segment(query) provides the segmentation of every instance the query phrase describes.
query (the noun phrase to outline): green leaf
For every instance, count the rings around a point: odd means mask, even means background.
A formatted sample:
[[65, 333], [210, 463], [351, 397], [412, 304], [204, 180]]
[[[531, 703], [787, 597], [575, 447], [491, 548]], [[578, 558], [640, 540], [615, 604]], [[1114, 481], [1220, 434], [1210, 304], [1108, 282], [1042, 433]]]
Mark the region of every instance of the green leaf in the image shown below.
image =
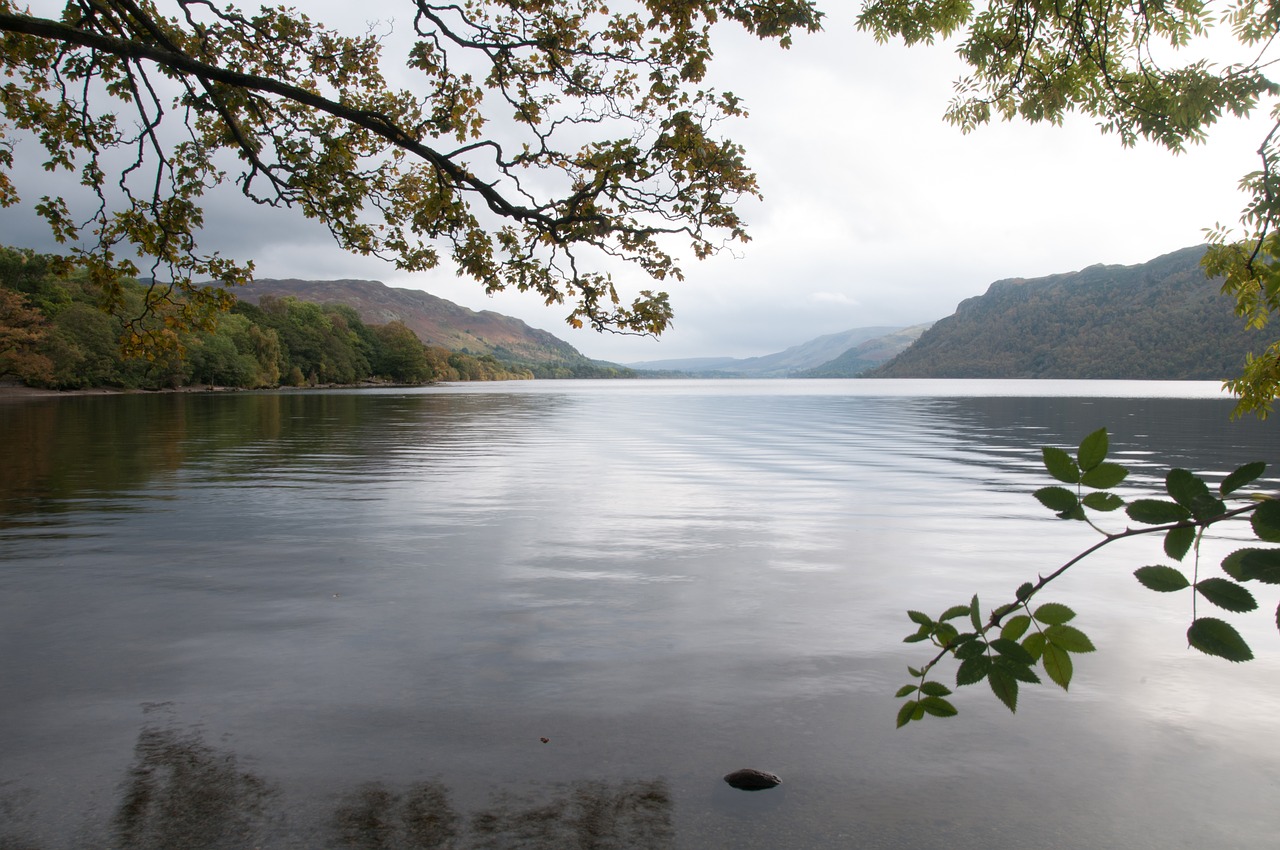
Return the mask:
[[1018, 693], [1018, 683], [1016, 678], [1008, 671], [993, 665], [988, 672], [987, 679], [993, 692], [1012, 712], [1016, 712]]
[[1116, 486], [1125, 480], [1128, 474], [1128, 469], [1121, 465], [1113, 463], [1103, 463], [1084, 473], [1081, 478], [1081, 483], [1097, 490], [1106, 490]]
[[1085, 495], [1082, 500], [1082, 504], [1090, 509], [1102, 512], [1111, 512], [1124, 506], [1124, 500], [1115, 494], [1107, 492], [1094, 492]]
[[1165, 553], [1174, 560], [1181, 561], [1186, 555], [1195, 541], [1196, 529], [1192, 527], [1178, 527], [1168, 531], [1165, 536], [1163, 546]]
[[959, 617], [966, 616], [969, 612], [969, 606], [965, 605], [957, 605], [949, 608], [943, 613], [939, 619], [941, 621], [945, 621]]
[[1250, 521], [1255, 534], [1260, 540], [1271, 542], [1280, 542], [1280, 501], [1270, 499], [1260, 503], [1253, 513]]
[[1031, 618], [1024, 614], [1010, 618], [1004, 625], [1001, 631], [1001, 638], [1017, 641], [1025, 634], [1031, 623]]
[[905, 685], [895, 693], [895, 698], [902, 698], [914, 693], [917, 689], [917, 685]]
[[1050, 625], [1045, 630], [1045, 635], [1048, 642], [1070, 652], [1083, 653], [1095, 651], [1096, 648], [1085, 634], [1077, 628], [1067, 625]]
[[1226, 496], [1254, 481], [1261, 476], [1266, 469], [1267, 464], [1258, 460], [1240, 467], [1228, 475], [1219, 485], [1219, 492], [1221, 496]]
[[1270, 584], [1280, 584], [1280, 549], [1269, 549], [1256, 548], [1241, 550], [1240, 566], [1241, 576], [1236, 577], [1240, 580], [1256, 580]]
[[1224, 572], [1237, 581], [1243, 581], [1247, 580], [1243, 571], [1243, 558], [1246, 553], [1253, 550], [1245, 549], [1233, 551], [1222, 560], [1221, 565]]
[[972, 598], [969, 612], [972, 625], [976, 631], [981, 631], [982, 625], [980, 609], [978, 596], [975, 594]]
[[987, 648], [986, 643], [981, 641], [971, 641], [960, 645], [954, 652], [955, 657], [959, 660], [964, 660], [986, 654]]
[[1068, 520], [1085, 521], [1087, 516], [1082, 505], [1078, 504], [1070, 510], [1060, 512], [1057, 514], [1058, 518]]
[[1074, 611], [1067, 606], [1059, 603], [1045, 603], [1037, 608], [1033, 615], [1036, 620], [1044, 624], [1053, 625], [1066, 623], [1076, 616]]
[[1033, 664], [1036, 660], [1019, 644], [1013, 640], [1002, 638], [998, 638], [990, 642], [990, 647], [1003, 656], [1018, 663], [1028, 665]]
[[1130, 518], [1137, 522], [1152, 525], [1158, 525], [1183, 521], [1189, 519], [1191, 515], [1186, 508], [1173, 502], [1150, 499], [1141, 499], [1133, 502], [1128, 505], [1126, 512]]
[[1068, 689], [1073, 673], [1073, 663], [1068, 651], [1053, 644], [1047, 644], [1042, 659], [1044, 668], [1050, 679], [1064, 689]]
[[956, 708], [952, 704], [946, 700], [936, 696], [928, 696], [921, 700], [921, 705], [925, 711], [932, 715], [940, 717], [947, 717], [954, 716], [958, 713]]
[[932, 627], [934, 622], [929, 616], [919, 611], [909, 610], [907, 614], [910, 620], [920, 625]]
[[1133, 573], [1141, 584], [1151, 590], [1159, 592], [1173, 592], [1184, 589], [1191, 584], [1184, 574], [1175, 568], [1162, 565], [1153, 565], [1139, 568]]
[[1043, 447], [1042, 452], [1043, 462], [1050, 475], [1056, 479], [1065, 483], [1075, 484], [1080, 482], [1080, 471], [1074, 459], [1066, 452], [1060, 449], [1052, 447]]
[[938, 623], [934, 630], [934, 636], [944, 647], [953, 644], [957, 638], [959, 633], [957, 629], [949, 623]]
[[902, 642], [911, 643], [921, 642], [929, 639], [930, 635], [928, 631], [917, 632], [904, 638]]
[[1176, 502], [1190, 510], [1199, 519], [1206, 519], [1225, 513], [1225, 505], [1211, 494], [1207, 484], [1197, 476], [1187, 470], [1174, 468], [1166, 476], [1166, 489]]
[[1096, 469], [1105, 459], [1109, 448], [1108, 434], [1106, 428], [1102, 428], [1085, 437], [1079, 447], [1077, 455], [1080, 469], [1088, 471]]
[[1213, 604], [1226, 610], [1234, 612], [1245, 612], [1255, 610], [1258, 606], [1256, 600], [1248, 589], [1227, 579], [1213, 577], [1204, 579], [1196, 583], [1195, 587], [1197, 591]]
[[1276, 619], [1277, 629], [1280, 630], [1280, 604], [1278, 604], [1276, 614]]
[[928, 681], [920, 686], [920, 691], [927, 696], [940, 697], [944, 697], [949, 695], [953, 692], [940, 682], [934, 681]]
[[1007, 604], [1000, 606], [994, 610], [992, 615], [993, 619], [997, 623], [1007, 615], [1021, 607], [1018, 603], [1007, 603]]
[[1242, 662], [1254, 658], [1251, 649], [1234, 627], [1219, 618], [1203, 617], [1195, 620], [1187, 631], [1188, 640], [1191, 646], [1207, 654], [1221, 657], [1233, 662]]
[[1166, 473], [1165, 482], [1166, 490], [1171, 498], [1185, 507], [1190, 508], [1195, 499], [1203, 493], [1207, 493], [1207, 485], [1200, 479], [1188, 470], [1180, 468], [1173, 468]]
[[901, 706], [897, 715], [896, 728], [900, 728], [904, 726], [913, 719], [913, 713], [917, 706], [917, 701], [908, 701]]
[[1008, 673], [1018, 680], [1029, 683], [1037, 684], [1042, 682], [1030, 665], [1018, 662], [1000, 655], [992, 660], [993, 669], [998, 668]]
[[924, 674], [923, 671], [910, 666], [907, 668], [910, 675], [917, 678], [921, 678]]
[[1047, 640], [1042, 632], [1037, 631], [1032, 633], [1022, 640], [1022, 645], [1032, 657], [1038, 660], [1042, 655], [1047, 644]]
[[1035, 491], [1033, 495], [1041, 504], [1050, 509], [1060, 513], [1069, 511], [1078, 506], [1078, 500], [1076, 494], [1065, 488], [1057, 486], [1049, 486]]
[[1025, 602], [1035, 591], [1034, 586], [1029, 582], [1024, 582], [1017, 590], [1015, 595], [1019, 602]]
[[985, 655], [980, 655], [963, 661], [957, 668], [956, 677], [956, 686], [963, 686], [974, 684], [985, 678], [991, 666], [990, 659]]

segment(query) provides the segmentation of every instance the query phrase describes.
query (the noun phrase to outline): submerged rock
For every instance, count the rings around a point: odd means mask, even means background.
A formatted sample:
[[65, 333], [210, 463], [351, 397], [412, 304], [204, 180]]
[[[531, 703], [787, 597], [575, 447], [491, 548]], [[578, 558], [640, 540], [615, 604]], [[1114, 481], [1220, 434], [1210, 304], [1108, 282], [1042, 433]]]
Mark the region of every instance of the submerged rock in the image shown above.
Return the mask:
[[732, 772], [724, 776], [724, 781], [736, 789], [751, 791], [763, 790], [774, 787], [783, 782], [777, 775], [763, 771], [747, 768]]

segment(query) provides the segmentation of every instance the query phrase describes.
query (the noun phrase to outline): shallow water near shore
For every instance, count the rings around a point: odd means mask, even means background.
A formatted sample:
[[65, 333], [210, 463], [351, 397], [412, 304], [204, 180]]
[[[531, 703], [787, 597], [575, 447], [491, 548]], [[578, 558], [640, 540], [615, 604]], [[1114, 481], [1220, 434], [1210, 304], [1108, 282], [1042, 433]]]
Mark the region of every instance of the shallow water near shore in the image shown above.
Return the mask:
[[[1073, 606], [1100, 652], [1078, 658], [1071, 691], [1026, 687], [1015, 716], [978, 686], [957, 693], [961, 716], [894, 729], [895, 691], [924, 652], [903, 643], [909, 607], [936, 613], [977, 593], [990, 608], [1097, 539], [1084, 525], [1056, 520], [1029, 495], [1049, 481], [1039, 461], [1040, 445], [1073, 446], [1092, 429], [1110, 427], [1113, 455], [1149, 485], [1157, 463], [1220, 475], [1251, 459], [1280, 462], [1274, 423], [1228, 422], [1229, 403], [1211, 385], [1104, 382], [536, 382], [351, 392], [143, 395], [34, 399], [0, 406], [0, 848], [298, 847], [959, 848], [1274, 847], [1280, 772], [1276, 596], [1258, 588], [1262, 614], [1228, 616], [1252, 641], [1258, 660], [1237, 666], [1185, 649], [1186, 604], [1138, 587], [1132, 569], [1164, 560], [1157, 540], [1129, 541], [1086, 562], [1046, 596]], [[732, 790], [720, 777], [745, 766], [780, 774], [783, 785], [760, 793]], [[1242, 540], [1208, 540], [1201, 555], [1210, 567]]]

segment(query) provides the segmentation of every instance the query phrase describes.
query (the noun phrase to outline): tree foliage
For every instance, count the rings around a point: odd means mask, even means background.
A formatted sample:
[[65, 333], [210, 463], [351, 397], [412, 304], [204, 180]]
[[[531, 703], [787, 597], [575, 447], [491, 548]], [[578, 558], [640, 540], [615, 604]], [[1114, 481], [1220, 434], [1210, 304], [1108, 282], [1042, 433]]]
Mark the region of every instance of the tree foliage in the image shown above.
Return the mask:
[[[1059, 124], [1073, 111], [1096, 118], [1103, 132], [1116, 134], [1126, 147], [1143, 138], [1177, 152], [1206, 139], [1209, 129], [1225, 115], [1246, 116], [1266, 108], [1272, 121], [1258, 149], [1259, 167], [1241, 179], [1248, 198], [1239, 230], [1216, 225], [1209, 229], [1210, 248], [1203, 262], [1208, 275], [1223, 280], [1222, 291], [1234, 297], [1237, 314], [1253, 328], [1263, 329], [1280, 309], [1280, 87], [1269, 75], [1276, 56], [1280, 14], [1274, 4], [1235, 0], [1221, 5], [1193, 0], [1135, 4], [1118, 0], [996, 0], [981, 5], [960, 0], [866, 0], [858, 24], [882, 41], [897, 37], [912, 45], [952, 37], [968, 69], [945, 116], [967, 133], [996, 117]], [[1236, 411], [1266, 415], [1280, 387], [1280, 342], [1250, 356], [1240, 376], [1226, 383], [1240, 398]], [[1225, 28], [1231, 38], [1214, 37]]]
[[[792, 31], [818, 29], [820, 14], [809, 0], [644, 0], [615, 9], [598, 0], [493, 0], [452, 3], [404, 0], [414, 38], [406, 56], [384, 57], [384, 33], [343, 34], [296, 10], [265, 7], [251, 13], [211, 0], [129, 0], [68, 0], [57, 17], [37, 17], [11, 0], [0, 0], [0, 103], [0, 205], [19, 202], [9, 170], [34, 165], [15, 142], [32, 137], [43, 149], [43, 168], [74, 173], [91, 198], [87, 214], [74, 198], [46, 195], [35, 206], [59, 241], [70, 243], [109, 308], [125, 309], [120, 279], [137, 276], [143, 261], [153, 282], [131, 314], [125, 344], [133, 348], [173, 347], [182, 330], [209, 327], [213, 315], [230, 304], [226, 290], [193, 286], [200, 277], [234, 285], [249, 278], [253, 264], [202, 251], [198, 243], [206, 193], [230, 183], [256, 204], [293, 207], [326, 226], [340, 246], [356, 253], [386, 257], [403, 270], [431, 269], [447, 259], [491, 292], [510, 287], [537, 293], [549, 304], [570, 301], [570, 324], [657, 334], [671, 318], [666, 293], [644, 290], [625, 304], [608, 271], [614, 261], [630, 262], [658, 282], [682, 275], [667, 237], [680, 237], [698, 258], [746, 235], [734, 202], [758, 191], [738, 145], [716, 135], [716, 123], [744, 112], [736, 96], [701, 87], [711, 55], [710, 30], [724, 20], [788, 46]], [[390, 66], [409, 74], [409, 88], [387, 79]]]
[[[1096, 651], [1092, 640], [1073, 622], [1078, 614], [1068, 606], [1038, 599], [1043, 589], [1101, 548], [1136, 536], [1161, 535], [1164, 557], [1184, 567], [1162, 563], [1139, 567], [1134, 574], [1140, 585], [1159, 593], [1187, 592], [1189, 610], [1188, 645], [1206, 654], [1237, 663], [1253, 659], [1253, 650], [1234, 625], [1221, 617], [1202, 614], [1202, 603], [1229, 613], [1249, 613], [1261, 607], [1247, 583], [1280, 585], [1280, 548], [1252, 546], [1239, 548], [1220, 561], [1221, 575], [1202, 575], [1200, 543], [1210, 529], [1228, 521], [1247, 521], [1254, 536], [1261, 542], [1280, 543], [1280, 499], [1243, 490], [1262, 476], [1267, 465], [1257, 461], [1237, 468], [1212, 488], [1202, 477], [1180, 467], [1168, 470], [1161, 496], [1126, 500], [1112, 490], [1128, 478], [1129, 469], [1108, 459], [1109, 443], [1106, 428], [1086, 436], [1074, 454], [1053, 446], [1042, 449], [1043, 465], [1057, 483], [1035, 490], [1034, 497], [1061, 519], [1084, 522], [1104, 538], [1035, 582], [1022, 583], [1009, 601], [984, 612], [977, 595], [933, 617], [916, 610], [907, 613], [916, 630], [904, 639], [907, 643], [930, 642], [937, 650], [922, 666], [908, 668], [914, 681], [899, 689], [898, 727], [927, 716], [955, 716], [951, 687], [930, 676], [942, 661], [955, 661], [954, 686], [959, 687], [986, 681], [999, 700], [1015, 712], [1021, 684], [1042, 684], [1041, 672], [1065, 691], [1074, 677], [1075, 656]], [[1099, 523], [1121, 510], [1137, 526], [1106, 532]], [[1280, 606], [1276, 607], [1274, 623], [1280, 629]]]

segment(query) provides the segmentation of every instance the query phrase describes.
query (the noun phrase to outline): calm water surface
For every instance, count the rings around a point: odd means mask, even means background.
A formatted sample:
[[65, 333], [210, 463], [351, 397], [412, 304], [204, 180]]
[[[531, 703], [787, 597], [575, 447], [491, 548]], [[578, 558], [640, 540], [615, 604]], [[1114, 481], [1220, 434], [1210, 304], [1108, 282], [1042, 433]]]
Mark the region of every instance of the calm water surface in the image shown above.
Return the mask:
[[[1280, 827], [1280, 643], [1264, 586], [1261, 615], [1234, 617], [1260, 658], [1237, 666], [1185, 650], [1185, 601], [1141, 590], [1131, 569], [1162, 560], [1158, 542], [1137, 540], [1086, 563], [1046, 597], [1072, 604], [1102, 652], [1078, 659], [1071, 693], [1030, 687], [1012, 716], [981, 687], [959, 693], [960, 717], [894, 729], [895, 690], [924, 655], [904, 643], [907, 607], [937, 612], [978, 592], [990, 606], [1095, 540], [1085, 526], [1056, 520], [1028, 495], [1046, 483], [1038, 447], [1070, 445], [1103, 424], [1140, 484], [1160, 462], [1220, 475], [1249, 459], [1279, 460], [1275, 423], [1227, 422], [1230, 406], [1209, 384], [738, 381], [732, 382], [540, 382], [431, 388], [419, 391], [91, 397], [0, 402], [0, 847], [7, 848], [934, 848], [1275, 848]], [[754, 794], [730, 790], [719, 777], [743, 766], [782, 774], [782, 787]], [[1240, 541], [1207, 542], [1210, 565]]]

